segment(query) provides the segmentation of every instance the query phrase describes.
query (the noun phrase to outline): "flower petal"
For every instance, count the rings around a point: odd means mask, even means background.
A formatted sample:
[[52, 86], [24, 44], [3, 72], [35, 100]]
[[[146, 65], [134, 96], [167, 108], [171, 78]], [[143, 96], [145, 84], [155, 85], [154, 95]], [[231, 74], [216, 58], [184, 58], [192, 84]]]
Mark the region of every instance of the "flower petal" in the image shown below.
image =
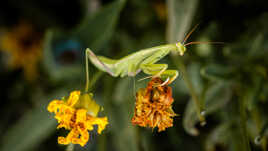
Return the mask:
[[67, 105], [71, 107], [72, 107], [76, 104], [79, 99], [80, 95], [80, 91], [75, 91], [71, 92], [71, 93], [67, 101]]

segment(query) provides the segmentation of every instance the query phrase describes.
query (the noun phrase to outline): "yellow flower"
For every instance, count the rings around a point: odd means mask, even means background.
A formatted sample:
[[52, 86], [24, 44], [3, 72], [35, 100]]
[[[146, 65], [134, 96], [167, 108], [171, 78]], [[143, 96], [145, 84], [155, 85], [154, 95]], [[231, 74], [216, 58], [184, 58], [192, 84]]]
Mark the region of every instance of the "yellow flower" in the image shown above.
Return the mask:
[[48, 108], [47, 108], [49, 112], [53, 112], [55, 113], [55, 117], [58, 121], [59, 124], [57, 128], [64, 128], [70, 131], [67, 137], [58, 137], [58, 143], [61, 144], [79, 144], [83, 146], [88, 142], [89, 138], [89, 132], [87, 131], [91, 131], [94, 129], [94, 125], [98, 125], [98, 133], [100, 134], [105, 128], [108, 123], [108, 121], [107, 117], [97, 117], [97, 115], [100, 109], [100, 107], [92, 98], [92, 94], [85, 94], [81, 95], [79, 91], [72, 91], [68, 99], [63, 98], [63, 100], [53, 100], [53, 101], [49, 103]]
[[143, 127], [147, 127], [148, 126], [152, 128], [158, 127], [158, 132], [163, 131], [167, 128], [173, 126], [173, 117], [176, 116], [176, 115], [172, 109], [173, 98], [172, 97], [172, 88], [165, 85], [163, 86], [160, 84], [164, 82], [159, 78], [153, 78], [148, 84], [146, 89], [143, 88], [138, 91], [136, 95], [136, 99], [135, 110], [134, 115], [132, 119], [132, 123], [135, 125], [136, 124]]
[[29, 80], [33, 80], [35, 79], [37, 75], [37, 71], [36, 70], [37, 64], [40, 59], [42, 55], [42, 41], [44, 33], [43, 31], [38, 31], [30, 24], [23, 22], [11, 29], [4, 33], [4, 34], [1, 38], [1, 50], [5, 51], [8, 53], [10, 53], [11, 57], [8, 63], [11, 68], [22, 68], [24, 72], [25, 77]]

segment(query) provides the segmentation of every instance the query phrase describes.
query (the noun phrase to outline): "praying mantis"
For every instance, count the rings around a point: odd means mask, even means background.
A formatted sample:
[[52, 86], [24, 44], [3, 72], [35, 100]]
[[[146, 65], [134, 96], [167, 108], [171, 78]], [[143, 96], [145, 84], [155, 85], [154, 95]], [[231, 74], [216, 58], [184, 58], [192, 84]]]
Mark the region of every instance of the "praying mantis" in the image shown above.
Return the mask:
[[187, 51], [186, 46], [191, 44], [212, 43], [222, 43], [220, 42], [193, 42], [185, 43], [194, 30], [199, 26], [197, 25], [187, 34], [182, 43], [180, 42], [173, 44], [169, 44], [150, 48], [141, 50], [126, 56], [120, 59], [116, 60], [101, 56], [96, 56], [88, 47], [86, 50], [86, 64], [88, 59], [100, 70], [106, 72], [114, 77], [136, 76], [135, 75], [142, 71], [146, 74], [151, 75], [148, 77], [159, 77], [166, 80], [164, 81], [163, 85], [172, 83], [176, 79], [178, 75], [178, 70], [173, 70], [167, 69], [169, 65], [165, 64], [155, 64], [160, 60], [173, 51], [173, 52], [178, 53], [182, 56]]

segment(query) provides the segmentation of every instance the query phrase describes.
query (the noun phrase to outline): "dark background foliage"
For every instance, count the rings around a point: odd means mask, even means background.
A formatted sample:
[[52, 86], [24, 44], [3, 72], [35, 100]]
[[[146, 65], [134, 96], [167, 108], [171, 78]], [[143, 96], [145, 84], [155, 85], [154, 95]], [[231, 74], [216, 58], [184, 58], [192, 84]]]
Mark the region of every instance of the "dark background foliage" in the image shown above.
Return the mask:
[[[44, 32], [42, 56], [37, 69], [38, 77], [33, 81], [26, 80], [22, 68], [10, 69], [6, 62], [8, 61], [7, 55], [1, 51], [0, 72], [1, 87], [0, 126], [0, 150], [6, 151], [57, 150], [117, 150], [121, 151], [130, 150], [149, 150], [238, 151], [267, 151], [267, 138], [268, 60], [268, 1], [262, 0], [219, 0], [215, 1], [207, 0], [114, 0], [65, 1], [41, 0], [16, 1], [0, 1], [0, 15], [1, 37], [5, 36], [5, 31], [17, 27], [20, 20], [25, 20]], [[73, 90], [78, 89], [83, 90], [85, 85], [84, 56], [85, 48], [89, 47], [97, 54], [117, 59], [141, 49], [181, 41], [185, 36], [196, 24], [200, 25], [187, 41], [219, 41], [225, 43], [221, 45], [212, 45], [204, 44], [187, 46], [187, 52], [183, 57], [172, 55], [166, 57], [159, 62], [167, 63], [170, 69], [177, 69], [180, 74], [177, 80], [172, 84], [174, 101], [173, 109], [179, 116], [174, 118], [174, 126], [161, 133], [151, 129], [138, 127], [131, 124], [131, 118], [133, 114], [135, 99], [134, 95], [138, 88], [145, 87], [147, 81], [137, 82], [146, 75], [141, 73], [134, 78], [114, 78], [97, 70], [94, 66], [90, 65], [91, 91], [98, 103], [105, 107], [103, 114], [108, 116], [110, 124], [101, 136], [92, 131], [90, 142], [83, 148], [76, 146], [65, 146], [57, 144], [57, 137], [67, 133], [63, 130], [56, 130], [56, 121], [51, 114], [46, 111], [46, 107], [49, 101], [66, 96]], [[195, 101], [200, 102], [200, 109], [205, 116], [206, 121], [200, 122], [196, 110]]]

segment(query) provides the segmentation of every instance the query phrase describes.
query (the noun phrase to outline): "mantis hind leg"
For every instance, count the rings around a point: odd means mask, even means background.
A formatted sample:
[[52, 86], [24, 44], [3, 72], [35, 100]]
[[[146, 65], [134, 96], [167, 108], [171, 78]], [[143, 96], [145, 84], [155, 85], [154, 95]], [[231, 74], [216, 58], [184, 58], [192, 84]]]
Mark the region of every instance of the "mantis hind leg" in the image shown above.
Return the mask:
[[141, 66], [142, 71], [147, 74], [152, 75], [154, 77], [160, 77], [166, 79], [168, 79], [168, 84], [172, 83], [177, 77], [178, 75], [178, 71], [176, 70], [165, 70], [169, 67], [168, 66], [167, 64], [145, 64]]

